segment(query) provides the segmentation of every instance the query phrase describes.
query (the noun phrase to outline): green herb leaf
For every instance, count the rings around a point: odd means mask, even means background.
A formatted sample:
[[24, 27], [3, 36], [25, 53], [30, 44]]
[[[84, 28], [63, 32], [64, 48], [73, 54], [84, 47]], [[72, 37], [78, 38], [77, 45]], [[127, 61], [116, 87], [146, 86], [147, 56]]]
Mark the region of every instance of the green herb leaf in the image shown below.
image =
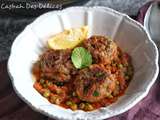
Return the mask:
[[87, 67], [92, 64], [92, 57], [90, 53], [89, 54], [89, 50], [88, 52], [85, 48], [81, 47], [76, 47], [72, 52], [71, 59], [74, 65], [77, 69], [79, 69]]
[[45, 90], [43, 94], [44, 97], [49, 97], [50, 95], [50, 91], [49, 90]]
[[95, 95], [95, 97], [99, 96], [99, 92], [95, 90], [93, 94], [94, 97]]
[[56, 82], [56, 85], [59, 86], [63, 86], [65, 84], [62, 82]]

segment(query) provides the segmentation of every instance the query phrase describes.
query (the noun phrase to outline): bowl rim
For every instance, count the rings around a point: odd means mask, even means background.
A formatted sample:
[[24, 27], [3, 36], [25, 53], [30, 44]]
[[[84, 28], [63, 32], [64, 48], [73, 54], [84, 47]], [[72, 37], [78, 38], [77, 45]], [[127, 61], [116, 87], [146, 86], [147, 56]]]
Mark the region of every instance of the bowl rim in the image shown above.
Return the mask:
[[[7, 70], [11, 80], [13, 88], [17, 95], [26, 103], [34, 110], [48, 116], [52, 118], [63, 119], [68, 119], [61, 116], [61, 118], [58, 116], [53, 115], [55, 114], [51, 114], [44, 110], [35, 106], [29, 101], [25, 98], [21, 94], [17, 89], [15, 84], [14, 83], [14, 78], [11, 71], [10, 72], [10, 68], [11, 58], [12, 58], [14, 49], [16, 45], [16, 44], [20, 41], [16, 39], [22, 34], [25, 33], [26, 29], [28, 28], [34, 23], [42, 19], [50, 14], [54, 14], [66, 12], [69, 10], [76, 9], [83, 9], [87, 10], [92, 9], [99, 9], [106, 10], [110, 12], [115, 13], [117, 15], [125, 17], [128, 21], [134, 24], [140, 29], [141, 29], [143, 33], [147, 36], [148, 39], [147, 39], [152, 45], [154, 49], [155, 54], [155, 58], [154, 62], [155, 66], [155, 72], [152, 79], [151, 80], [150, 84], [148, 84], [148, 85], [145, 92], [140, 96], [139, 96], [128, 106], [124, 109], [120, 111], [115, 113], [115, 111], [112, 115], [108, 116], [104, 115], [97, 119], [104, 119], [112, 117], [120, 114], [125, 112], [131, 108], [143, 99], [148, 93], [151, 87], [154, 83], [156, 80], [158, 76], [159, 71], [158, 60], [159, 56], [158, 49], [156, 45], [151, 38], [149, 34], [144, 28], [141, 24], [131, 18], [127, 15], [123, 13], [121, 13], [117, 11], [107, 7], [98, 6], [90, 7], [86, 7], [78, 6], [76, 7], [72, 7], [66, 8], [62, 10], [51, 11], [43, 14], [41, 15], [33, 21], [33, 22], [26, 26], [24, 30], [17, 36], [12, 44], [11, 50], [7, 65]], [[74, 114], [73, 113], [74, 119], [82, 119], [82, 118]], [[87, 118], [84, 117], [83, 119], [93, 119], [89, 117]], [[79, 114], [79, 112], [76, 113]], [[88, 113], [86, 112], [85, 112], [83, 113]]]

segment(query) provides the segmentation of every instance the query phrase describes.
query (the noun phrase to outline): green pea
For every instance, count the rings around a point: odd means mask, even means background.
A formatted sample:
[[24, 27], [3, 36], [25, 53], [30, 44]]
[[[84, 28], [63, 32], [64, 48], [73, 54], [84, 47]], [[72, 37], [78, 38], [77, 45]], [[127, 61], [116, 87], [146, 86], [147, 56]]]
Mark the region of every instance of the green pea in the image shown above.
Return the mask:
[[44, 97], [49, 97], [50, 95], [50, 91], [49, 90], [45, 90], [45, 92], [43, 94]]
[[122, 64], [118, 64], [119, 69], [120, 68], [123, 68], [123, 65]]
[[40, 84], [44, 84], [45, 82], [45, 80], [44, 79], [40, 79]]
[[92, 105], [88, 103], [86, 103], [85, 108], [85, 110], [90, 111], [94, 109]]
[[67, 101], [66, 104], [66, 105], [71, 106], [73, 103], [71, 101]]

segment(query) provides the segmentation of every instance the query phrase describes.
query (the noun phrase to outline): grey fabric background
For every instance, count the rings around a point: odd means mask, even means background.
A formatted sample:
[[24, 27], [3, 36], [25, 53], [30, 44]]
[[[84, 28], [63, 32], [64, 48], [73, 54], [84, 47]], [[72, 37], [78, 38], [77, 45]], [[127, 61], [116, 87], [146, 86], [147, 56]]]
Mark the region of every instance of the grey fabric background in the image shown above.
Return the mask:
[[100, 6], [104, 6], [109, 7], [121, 12], [125, 13], [129, 15], [136, 15], [140, 7], [142, 6], [149, 1], [151, 0], [90, 0], [87, 4], [86, 2], [86, 6], [96, 6], [96, 5]]

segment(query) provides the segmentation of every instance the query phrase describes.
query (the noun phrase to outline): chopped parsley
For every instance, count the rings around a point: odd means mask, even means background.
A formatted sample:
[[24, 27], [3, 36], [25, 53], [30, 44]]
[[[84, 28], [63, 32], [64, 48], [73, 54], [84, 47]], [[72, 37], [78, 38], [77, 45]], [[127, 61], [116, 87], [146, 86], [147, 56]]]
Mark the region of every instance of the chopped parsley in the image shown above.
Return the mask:
[[56, 82], [56, 85], [59, 86], [63, 86], [65, 84], [62, 82]]
[[99, 92], [95, 90], [93, 94], [93, 96], [98, 97], [99, 96]]

